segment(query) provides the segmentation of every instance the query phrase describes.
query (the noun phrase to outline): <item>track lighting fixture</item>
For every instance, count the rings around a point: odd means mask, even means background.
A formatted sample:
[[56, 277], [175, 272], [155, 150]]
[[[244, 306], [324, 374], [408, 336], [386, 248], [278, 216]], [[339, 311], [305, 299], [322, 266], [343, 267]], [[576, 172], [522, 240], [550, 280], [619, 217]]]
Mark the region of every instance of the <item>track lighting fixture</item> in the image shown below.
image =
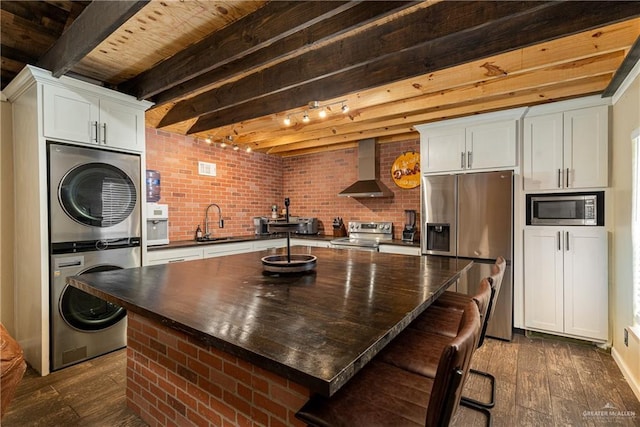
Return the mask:
[[291, 119], [289, 115], [287, 115], [287, 116], [284, 120], [284, 122], [283, 120], [285, 126], [290, 126], [291, 124]]
[[342, 113], [346, 114], [349, 110], [349, 108], [347, 104], [343, 102], [341, 108]]
[[309, 117], [308, 113], [305, 112], [302, 118], [302, 120], [304, 123], [308, 123], [310, 121], [310, 117]]

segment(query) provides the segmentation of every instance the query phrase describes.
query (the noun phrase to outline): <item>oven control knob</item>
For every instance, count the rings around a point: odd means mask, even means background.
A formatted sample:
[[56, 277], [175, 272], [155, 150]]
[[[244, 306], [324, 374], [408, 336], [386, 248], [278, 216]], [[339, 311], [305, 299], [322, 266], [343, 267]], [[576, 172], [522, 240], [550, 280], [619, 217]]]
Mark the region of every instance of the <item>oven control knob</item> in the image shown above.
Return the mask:
[[384, 224], [383, 227], [384, 230], [389, 230], [390, 227], [389, 224]]

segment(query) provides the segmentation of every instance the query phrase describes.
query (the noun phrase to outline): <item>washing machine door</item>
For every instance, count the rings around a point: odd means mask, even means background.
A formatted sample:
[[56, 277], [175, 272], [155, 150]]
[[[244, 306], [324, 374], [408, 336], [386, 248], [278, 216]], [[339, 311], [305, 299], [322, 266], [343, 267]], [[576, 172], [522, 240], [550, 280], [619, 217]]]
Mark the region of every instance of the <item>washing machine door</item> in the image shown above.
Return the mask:
[[[126, 316], [126, 310], [122, 307], [91, 295], [73, 286], [67, 285], [64, 290], [59, 301], [59, 308], [60, 314], [64, 321], [71, 327], [77, 330], [85, 332], [101, 331], [110, 327], [116, 324]], [[110, 266], [95, 266], [84, 271], [79, 275], [90, 273], [120, 269], [120, 267]]]
[[137, 195], [135, 186], [131, 179], [121, 170], [111, 165], [97, 162], [81, 165], [69, 171], [62, 180], [58, 190], [59, 200], [64, 210], [69, 217], [81, 224], [96, 227], [111, 227], [120, 223], [128, 218], [135, 208]]

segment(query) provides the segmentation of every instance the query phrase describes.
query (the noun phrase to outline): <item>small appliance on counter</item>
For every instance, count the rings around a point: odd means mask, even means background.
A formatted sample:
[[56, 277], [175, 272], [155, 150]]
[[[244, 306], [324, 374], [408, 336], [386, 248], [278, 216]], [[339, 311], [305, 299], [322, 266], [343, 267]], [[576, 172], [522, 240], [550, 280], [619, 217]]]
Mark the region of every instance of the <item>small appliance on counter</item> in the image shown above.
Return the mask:
[[297, 218], [299, 223], [303, 224], [299, 229], [298, 234], [306, 234], [310, 235], [314, 234], [318, 234], [318, 219], [314, 217], [302, 218]]
[[268, 227], [269, 218], [265, 217], [254, 217], [253, 220], [254, 227], [255, 231], [255, 235], [267, 235], [269, 234]]
[[151, 203], [147, 203], [147, 246], [164, 245], [169, 243], [168, 224], [168, 205], [164, 204]]
[[413, 242], [416, 232], [416, 226], [415, 228], [416, 220], [416, 210], [405, 210], [405, 223], [404, 228], [402, 234], [402, 241], [407, 242]]

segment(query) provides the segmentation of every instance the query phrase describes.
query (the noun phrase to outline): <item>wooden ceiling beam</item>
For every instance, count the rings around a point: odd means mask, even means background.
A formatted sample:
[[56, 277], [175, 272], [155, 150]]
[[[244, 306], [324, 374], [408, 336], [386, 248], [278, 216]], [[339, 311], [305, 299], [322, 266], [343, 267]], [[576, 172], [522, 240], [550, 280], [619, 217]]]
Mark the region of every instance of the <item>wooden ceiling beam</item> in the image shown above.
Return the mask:
[[[283, 92], [294, 92], [297, 88], [312, 84], [338, 73], [344, 78], [354, 69], [363, 70], [374, 64], [406, 61], [414, 50], [404, 51], [409, 47], [418, 46], [428, 42], [439, 41], [446, 37], [469, 28], [476, 28], [489, 22], [534, 9], [538, 3], [516, 2], [425, 2], [414, 6], [412, 13], [400, 14], [396, 19], [355, 32], [351, 36], [317, 48], [294, 58], [276, 64], [271, 67], [197, 96], [177, 103], [162, 120], [160, 127], [180, 122], [192, 117], [220, 113], [225, 117], [227, 108], [253, 102], [260, 104], [265, 97]], [[374, 72], [358, 76], [358, 82], [353, 78], [348, 79], [348, 83], [343, 81], [340, 90], [347, 83], [358, 90], [379, 85], [382, 79], [384, 83], [400, 79], [393, 76], [394, 70], [380, 72], [376, 66]], [[341, 94], [330, 87], [325, 87], [317, 90], [310, 96], [288, 98], [288, 108], [300, 107], [311, 101], [325, 99]], [[425, 73], [424, 57], [403, 72], [400, 77]], [[418, 28], [428, 28], [428, 31], [419, 31]]]
[[[232, 107], [201, 116], [188, 132], [190, 134], [298, 107], [302, 100], [327, 99], [370, 87], [380, 86], [401, 79], [434, 71], [495, 54], [626, 19], [640, 15], [640, 2], [571, 2], [541, 3], [523, 13], [489, 21], [486, 25], [477, 26], [406, 49], [396, 54], [387, 55], [376, 61], [284, 90], [243, 103], [239, 101]], [[159, 126], [176, 123], [172, 120], [163, 120]], [[217, 90], [208, 96], [215, 97], [224, 93]], [[192, 106], [192, 116], [198, 113], [198, 109]], [[487, 2], [477, 2], [481, 7]], [[443, 2], [448, 5], [459, 2]], [[428, 9], [436, 9], [437, 5]], [[165, 119], [171, 115], [171, 110]]]
[[[336, 116], [335, 124], [327, 123], [321, 129], [297, 132], [293, 134], [278, 136], [272, 133], [272, 138], [253, 145], [255, 149], [259, 149], [295, 143], [303, 139], [319, 139], [350, 132], [356, 132], [379, 126], [382, 121], [391, 126], [411, 121], [411, 116], [436, 108], [443, 110], [466, 101], [475, 101], [488, 97], [492, 97], [555, 85], [564, 82], [568, 84], [573, 81], [595, 76], [612, 75], [624, 59], [624, 52], [620, 51], [588, 58], [531, 72], [512, 75], [479, 83], [474, 83], [460, 88], [443, 91], [437, 90], [431, 93], [396, 102], [381, 105], [357, 111], [349, 118]], [[243, 142], [240, 138], [237, 142]]]
[[331, 16], [308, 27], [273, 41], [267, 47], [253, 51], [230, 62], [224, 67], [218, 66], [212, 70], [160, 92], [151, 99], [155, 104], [154, 108], [187, 97], [212, 89], [248, 73], [255, 72], [277, 61], [281, 61], [292, 58], [326, 43], [331, 40], [372, 21], [403, 9], [415, 3], [411, 1], [375, 1], [356, 4], [351, 8], [335, 15]]
[[146, 99], [217, 68], [222, 67], [244, 56], [269, 46], [279, 40], [338, 14], [355, 6], [359, 3], [342, 1], [318, 2], [272, 1], [254, 12], [219, 30], [192, 46], [179, 52], [151, 69], [120, 85], [121, 90], [132, 94], [140, 99]]
[[137, 0], [135, 1], [93, 1], [86, 7], [80, 15], [55, 43], [40, 59], [36, 65], [43, 68], [50, 70], [55, 77], [59, 77], [67, 72], [88, 53], [99, 44], [116, 29], [146, 5], [149, 0]]
[[299, 150], [305, 150], [313, 148], [345, 143], [365, 138], [389, 137], [414, 131], [413, 126], [429, 122], [465, 116], [471, 114], [487, 112], [551, 102], [589, 94], [600, 93], [606, 86], [613, 75], [596, 76], [567, 83], [561, 83], [543, 88], [534, 88], [519, 92], [500, 95], [496, 97], [488, 97], [470, 102], [464, 102], [445, 109], [435, 108], [431, 111], [408, 117], [407, 123], [394, 126], [387, 125], [362, 131], [332, 137], [306, 141], [286, 146], [280, 146], [258, 151], [265, 151], [271, 154], [281, 154], [292, 155]]

